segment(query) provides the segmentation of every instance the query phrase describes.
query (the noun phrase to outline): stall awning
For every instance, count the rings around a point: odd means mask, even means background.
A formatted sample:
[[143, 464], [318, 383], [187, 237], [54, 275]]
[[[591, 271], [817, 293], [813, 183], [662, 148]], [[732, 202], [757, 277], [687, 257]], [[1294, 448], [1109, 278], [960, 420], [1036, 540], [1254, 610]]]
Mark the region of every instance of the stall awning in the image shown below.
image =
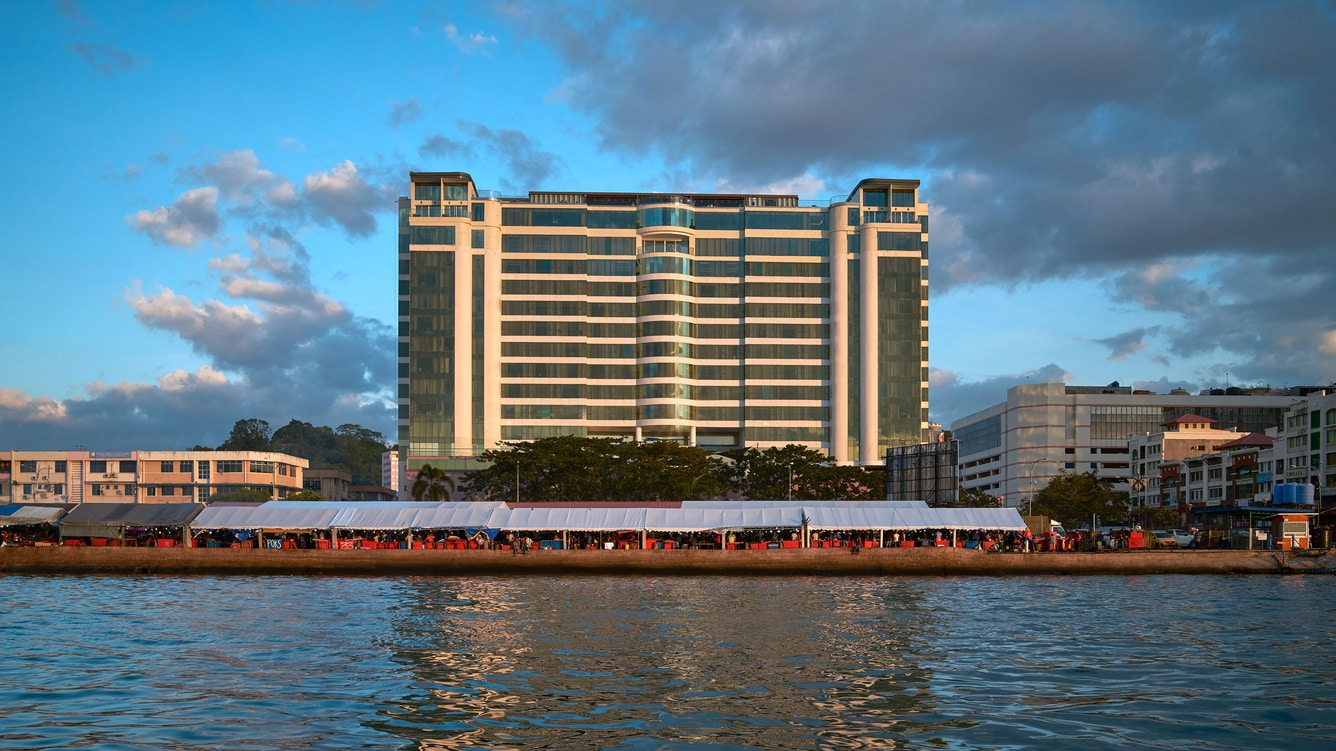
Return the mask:
[[61, 537], [106, 536], [109, 531], [127, 527], [173, 527], [189, 525], [206, 507], [202, 504], [144, 504], [122, 503], [85, 503], [78, 505], [60, 520]]
[[968, 529], [1021, 530], [1026, 527], [1016, 509], [959, 509], [931, 508], [921, 502], [686, 501], [679, 504], [531, 504], [517, 506], [496, 502], [399, 503], [395, 502], [277, 502], [251, 507], [209, 507], [191, 525], [205, 529], [358, 530], [423, 530], [496, 529], [520, 531], [630, 531], [681, 532], [762, 529], [797, 529], [804, 525], [817, 530], [857, 530]]
[[197, 529], [261, 530], [268, 529], [289, 531], [326, 529], [339, 511], [336, 507], [272, 507], [267, 504], [256, 506], [244, 506], [208, 507], [193, 521], [192, 526]]
[[52, 523], [64, 516], [66, 512], [66, 508], [59, 506], [40, 506], [11, 504], [0, 506], [0, 526], [17, 526]]
[[457, 502], [435, 504], [434, 508], [421, 511], [414, 522], [416, 529], [451, 530], [480, 529], [491, 528], [491, 519], [498, 509], [504, 509], [504, 504], [497, 502]]

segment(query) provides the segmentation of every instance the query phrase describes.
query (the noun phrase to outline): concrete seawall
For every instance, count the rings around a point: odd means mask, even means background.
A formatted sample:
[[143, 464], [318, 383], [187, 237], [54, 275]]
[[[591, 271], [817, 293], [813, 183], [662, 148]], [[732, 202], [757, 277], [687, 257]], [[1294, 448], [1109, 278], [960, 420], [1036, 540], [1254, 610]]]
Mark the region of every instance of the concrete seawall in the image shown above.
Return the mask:
[[342, 575], [347, 576], [386, 575], [460, 576], [465, 575], [622, 575], [865, 576], [898, 575], [937, 576], [1219, 574], [1336, 573], [1336, 552], [1324, 551], [1295, 553], [1236, 551], [1148, 551], [1085, 553], [995, 553], [949, 548], [868, 549], [855, 556], [842, 549], [789, 549], [754, 551], [686, 550], [543, 550], [524, 555], [482, 550], [289, 550], [210, 548], [101, 548], [97, 547], [0, 547], [0, 574]]

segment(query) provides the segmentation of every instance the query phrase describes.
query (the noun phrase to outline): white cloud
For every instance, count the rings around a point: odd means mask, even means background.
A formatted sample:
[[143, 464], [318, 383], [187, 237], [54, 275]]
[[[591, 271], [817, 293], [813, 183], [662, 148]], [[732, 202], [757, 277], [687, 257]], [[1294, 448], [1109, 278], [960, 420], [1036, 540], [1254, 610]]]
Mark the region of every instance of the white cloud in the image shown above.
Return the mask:
[[159, 377], [157, 381], [160, 388], [165, 391], [178, 392], [183, 392], [198, 386], [222, 386], [228, 383], [226, 375], [209, 365], [204, 365], [192, 374], [180, 369]]
[[312, 210], [318, 216], [332, 220], [344, 228], [351, 235], [366, 236], [375, 230], [376, 222], [374, 211], [389, 206], [390, 200], [364, 178], [351, 160], [345, 160], [330, 171], [314, 173], [305, 177], [304, 194]]
[[497, 44], [497, 37], [480, 32], [476, 32], [466, 35], [461, 34], [456, 26], [452, 23], [446, 23], [443, 28], [443, 32], [448, 40], [458, 49], [465, 54], [470, 54], [486, 46]]
[[142, 210], [131, 216], [127, 216], [127, 221], [132, 228], [148, 235], [154, 242], [188, 248], [214, 236], [220, 227], [217, 205], [219, 192], [217, 188], [210, 186], [185, 191], [170, 207], [159, 207], [152, 211]]

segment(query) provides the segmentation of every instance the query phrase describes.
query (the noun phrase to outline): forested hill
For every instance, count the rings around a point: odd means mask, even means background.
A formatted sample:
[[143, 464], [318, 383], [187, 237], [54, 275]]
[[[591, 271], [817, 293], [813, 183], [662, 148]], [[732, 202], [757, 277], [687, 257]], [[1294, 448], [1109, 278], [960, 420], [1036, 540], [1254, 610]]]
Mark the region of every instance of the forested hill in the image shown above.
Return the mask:
[[381, 482], [381, 454], [391, 447], [382, 434], [354, 424], [345, 424], [337, 427], [317, 426], [294, 419], [279, 429], [272, 431], [267, 421], [251, 418], [236, 421], [228, 439], [215, 450], [277, 451], [309, 460], [311, 469], [335, 469], [351, 473], [353, 485], [379, 486]]

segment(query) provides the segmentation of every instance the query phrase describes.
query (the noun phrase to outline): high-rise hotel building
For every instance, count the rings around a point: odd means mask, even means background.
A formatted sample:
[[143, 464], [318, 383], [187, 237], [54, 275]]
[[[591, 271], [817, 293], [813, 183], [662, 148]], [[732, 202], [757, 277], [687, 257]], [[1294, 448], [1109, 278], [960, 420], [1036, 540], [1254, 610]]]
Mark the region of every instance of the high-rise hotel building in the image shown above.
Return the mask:
[[865, 179], [845, 199], [807, 206], [791, 195], [534, 192], [519, 199], [477, 189], [465, 172], [415, 172], [399, 212], [399, 452], [410, 472], [425, 464], [454, 466], [504, 442], [570, 434], [681, 441], [713, 450], [800, 444], [821, 450], [840, 463], [879, 464], [889, 446], [920, 443], [927, 438], [928, 213], [915, 180]]

